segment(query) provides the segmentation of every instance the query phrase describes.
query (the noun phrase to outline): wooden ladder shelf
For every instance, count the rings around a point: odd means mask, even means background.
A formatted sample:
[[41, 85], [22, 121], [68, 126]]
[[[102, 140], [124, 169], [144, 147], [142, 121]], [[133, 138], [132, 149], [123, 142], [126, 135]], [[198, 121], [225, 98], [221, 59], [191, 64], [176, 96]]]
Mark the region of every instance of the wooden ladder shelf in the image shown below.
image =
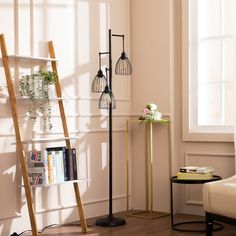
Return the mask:
[[[18, 122], [18, 116], [16, 98], [10, 68], [9, 55], [7, 54], [7, 50], [4, 36], [2, 33], [0, 36], [0, 43], [2, 55], [2, 60], [5, 73], [8, 91], [9, 95], [9, 99], [13, 121], [16, 138], [16, 142], [17, 154], [22, 174], [25, 191], [30, 221], [31, 222], [32, 234], [34, 236], [38, 236], [38, 232], [33, 201], [31, 188], [27, 172], [27, 167], [25, 162], [26, 158], [24, 147], [22, 141], [21, 134]], [[81, 225], [82, 232], [87, 232], [87, 225], [86, 220], [84, 216], [83, 206], [79, 188], [78, 182], [73, 182], [74, 188]], [[69, 135], [63, 103], [62, 99], [58, 99], [58, 103], [60, 112], [61, 119], [64, 135], [64, 137], [69, 137]], [[51, 60], [52, 69], [56, 76], [55, 83], [57, 97], [60, 98], [62, 97], [62, 94], [58, 75], [57, 68], [56, 60]], [[56, 59], [52, 40], [48, 43], [50, 58], [52, 59]], [[71, 147], [70, 139], [65, 139], [67, 149]]]

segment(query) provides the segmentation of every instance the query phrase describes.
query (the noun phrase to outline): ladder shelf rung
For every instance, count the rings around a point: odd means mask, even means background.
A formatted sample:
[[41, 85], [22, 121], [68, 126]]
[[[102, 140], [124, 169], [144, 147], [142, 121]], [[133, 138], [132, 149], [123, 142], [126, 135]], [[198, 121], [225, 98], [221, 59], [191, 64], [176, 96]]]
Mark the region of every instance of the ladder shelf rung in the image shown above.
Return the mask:
[[9, 59], [13, 59], [25, 61], [29, 61], [48, 62], [55, 61], [57, 62], [58, 60], [54, 58], [40, 57], [29, 56], [19, 55], [8, 55]]
[[[71, 140], [75, 140], [80, 138], [78, 136], [74, 136], [72, 137], [65, 137], [49, 138], [35, 138], [27, 140], [23, 140], [22, 143], [23, 144], [38, 143], [53, 142], [58, 141]], [[16, 145], [15, 141], [13, 144], [12, 142], [12, 145]]]
[[[91, 178], [80, 178], [76, 180], [71, 180], [58, 183], [47, 184], [31, 185], [29, 186], [32, 187], [48, 187], [64, 184], [73, 183], [87, 181], [91, 181]], [[22, 188], [26, 187], [24, 185], [20, 185], [21, 189]]]

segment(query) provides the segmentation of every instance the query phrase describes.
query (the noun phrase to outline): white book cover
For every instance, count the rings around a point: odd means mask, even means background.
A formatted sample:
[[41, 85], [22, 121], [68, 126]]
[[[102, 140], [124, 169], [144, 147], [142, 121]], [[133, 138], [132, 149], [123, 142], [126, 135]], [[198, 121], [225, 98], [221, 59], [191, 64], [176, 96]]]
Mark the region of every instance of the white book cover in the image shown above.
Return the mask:
[[184, 166], [186, 167], [181, 167], [180, 170], [180, 172], [193, 173], [209, 173], [214, 172], [214, 168], [212, 167], [207, 167], [191, 166]]

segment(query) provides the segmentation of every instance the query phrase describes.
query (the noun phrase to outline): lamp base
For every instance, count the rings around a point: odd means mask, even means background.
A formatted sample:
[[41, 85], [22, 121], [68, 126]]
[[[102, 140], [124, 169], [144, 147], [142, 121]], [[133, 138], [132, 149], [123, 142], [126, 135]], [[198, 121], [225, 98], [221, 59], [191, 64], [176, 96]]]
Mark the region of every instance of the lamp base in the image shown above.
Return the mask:
[[111, 214], [106, 217], [98, 219], [95, 224], [98, 226], [109, 227], [114, 227], [119, 226], [127, 224], [126, 223], [125, 219], [121, 218], [117, 218], [115, 217]]

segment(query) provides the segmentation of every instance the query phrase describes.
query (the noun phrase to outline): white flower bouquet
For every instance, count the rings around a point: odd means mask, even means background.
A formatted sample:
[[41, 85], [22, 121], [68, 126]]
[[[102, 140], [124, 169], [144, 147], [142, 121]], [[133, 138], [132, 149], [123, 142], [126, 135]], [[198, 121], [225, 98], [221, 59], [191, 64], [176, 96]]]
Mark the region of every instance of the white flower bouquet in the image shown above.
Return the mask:
[[162, 114], [158, 111], [157, 106], [156, 104], [152, 103], [148, 103], [145, 107], [143, 111], [143, 113], [139, 118], [139, 120], [144, 121], [144, 120], [151, 121], [155, 121], [162, 120]]

